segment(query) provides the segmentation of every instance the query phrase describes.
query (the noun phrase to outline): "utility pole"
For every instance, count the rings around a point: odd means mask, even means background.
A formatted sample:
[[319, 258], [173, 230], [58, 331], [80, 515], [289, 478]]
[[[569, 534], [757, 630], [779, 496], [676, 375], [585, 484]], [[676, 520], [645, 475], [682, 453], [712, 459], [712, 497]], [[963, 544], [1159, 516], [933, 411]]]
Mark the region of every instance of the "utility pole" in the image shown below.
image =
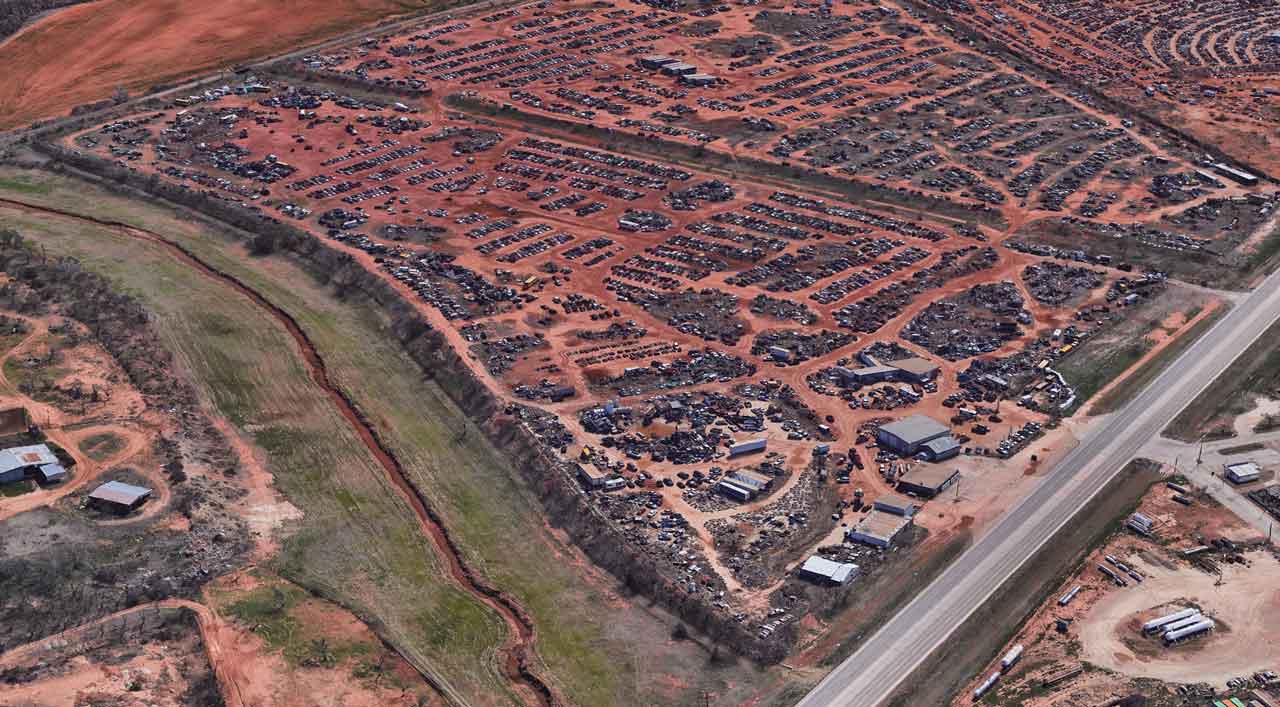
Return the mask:
[[1202, 434], [1199, 440], [1199, 444], [1197, 458], [1197, 466], [1202, 463], [1202, 459], [1204, 443], [1204, 435]]

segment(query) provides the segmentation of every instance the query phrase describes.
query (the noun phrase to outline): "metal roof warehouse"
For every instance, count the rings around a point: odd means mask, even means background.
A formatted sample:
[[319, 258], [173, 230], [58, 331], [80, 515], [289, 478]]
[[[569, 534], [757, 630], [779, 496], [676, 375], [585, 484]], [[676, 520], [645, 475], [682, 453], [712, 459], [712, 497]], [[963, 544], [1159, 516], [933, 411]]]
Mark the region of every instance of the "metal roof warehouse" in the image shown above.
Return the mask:
[[152, 493], [150, 489], [117, 481], [110, 481], [100, 486], [89, 495], [90, 502], [107, 507], [113, 510], [131, 510], [136, 508], [148, 499]]
[[44, 444], [37, 444], [0, 450], [0, 483], [8, 483], [25, 479], [30, 474], [38, 474], [43, 477], [60, 477], [56, 469], [49, 469], [47, 474], [42, 473], [44, 467], [57, 467], [61, 469], [56, 455]]
[[877, 441], [896, 452], [906, 455], [915, 455], [926, 442], [951, 434], [948, 427], [927, 416], [918, 414], [881, 426], [877, 432]]
[[841, 585], [845, 584], [856, 576], [858, 572], [858, 566], [850, 563], [840, 563], [829, 560], [818, 555], [814, 555], [807, 559], [798, 570], [799, 575], [806, 578]]

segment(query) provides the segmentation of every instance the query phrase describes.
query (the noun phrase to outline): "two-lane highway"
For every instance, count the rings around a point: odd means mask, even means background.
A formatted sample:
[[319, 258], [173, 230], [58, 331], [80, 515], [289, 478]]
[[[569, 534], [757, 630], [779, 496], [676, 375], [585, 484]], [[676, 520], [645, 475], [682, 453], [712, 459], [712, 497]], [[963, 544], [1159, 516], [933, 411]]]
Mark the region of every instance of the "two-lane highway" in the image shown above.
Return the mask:
[[1276, 272], [1236, 304], [1234, 308], [1178, 358], [1126, 406], [1103, 421], [1047, 474], [1031, 493], [1011, 509], [925, 589], [814, 688], [799, 704], [803, 707], [838, 705], [873, 707], [881, 703], [1028, 559], [1034, 555], [1076, 512], [1081, 510], [1139, 451], [1280, 317], [1280, 272]]

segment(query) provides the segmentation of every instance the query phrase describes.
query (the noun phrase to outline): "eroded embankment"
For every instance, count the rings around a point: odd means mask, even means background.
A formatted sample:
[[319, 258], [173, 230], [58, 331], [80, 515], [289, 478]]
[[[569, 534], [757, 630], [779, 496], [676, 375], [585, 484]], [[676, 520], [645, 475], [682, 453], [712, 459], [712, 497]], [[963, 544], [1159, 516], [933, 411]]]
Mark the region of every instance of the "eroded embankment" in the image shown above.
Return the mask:
[[224, 624], [208, 607], [190, 600], [180, 599], [165, 599], [137, 605], [108, 615], [10, 650], [0, 655], [0, 664], [7, 669], [25, 663], [47, 662], [52, 654], [60, 654], [65, 656], [88, 653], [92, 650], [121, 641], [126, 637], [136, 638], [154, 625], [150, 622], [168, 612], [188, 612], [200, 633], [205, 653], [218, 680], [221, 696], [228, 707], [254, 707], [244, 698], [241, 685], [245, 680], [234, 660], [229, 658], [230, 647], [224, 644], [222, 632]]
[[518, 693], [547, 706], [561, 703], [548, 685], [531, 670], [531, 661], [535, 632], [531, 618], [518, 602], [480, 577], [463, 559], [461, 551], [446, 529], [440, 518], [409, 479], [402, 465], [347, 394], [331, 381], [325, 362], [312, 341], [294, 317], [237, 278], [210, 265], [186, 248], [155, 233], [120, 222], [92, 217], [65, 210], [1, 198], [0, 204], [29, 212], [47, 214], [109, 228], [127, 236], [157, 245], [173, 257], [202, 275], [229, 286], [280, 323], [293, 339], [304, 360], [311, 379], [327, 396], [386, 472], [388, 478], [409, 504], [453, 577], [462, 588], [501, 616], [509, 628], [506, 644], [502, 647], [504, 670]]

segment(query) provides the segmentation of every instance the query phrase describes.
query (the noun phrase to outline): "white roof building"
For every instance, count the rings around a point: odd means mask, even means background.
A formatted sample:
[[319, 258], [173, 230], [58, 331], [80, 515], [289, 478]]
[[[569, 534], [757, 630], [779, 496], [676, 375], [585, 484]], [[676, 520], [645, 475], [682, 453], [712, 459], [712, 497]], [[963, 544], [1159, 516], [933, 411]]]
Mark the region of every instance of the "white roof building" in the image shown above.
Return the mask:
[[799, 574], [807, 578], [827, 581], [841, 585], [845, 584], [854, 578], [858, 572], [857, 565], [850, 563], [840, 563], [829, 560], [818, 555], [814, 555], [807, 559], [799, 569]]
[[1227, 479], [1233, 483], [1240, 484], [1249, 483], [1258, 479], [1261, 473], [1261, 468], [1254, 462], [1249, 461], [1224, 465], [1224, 473]]

